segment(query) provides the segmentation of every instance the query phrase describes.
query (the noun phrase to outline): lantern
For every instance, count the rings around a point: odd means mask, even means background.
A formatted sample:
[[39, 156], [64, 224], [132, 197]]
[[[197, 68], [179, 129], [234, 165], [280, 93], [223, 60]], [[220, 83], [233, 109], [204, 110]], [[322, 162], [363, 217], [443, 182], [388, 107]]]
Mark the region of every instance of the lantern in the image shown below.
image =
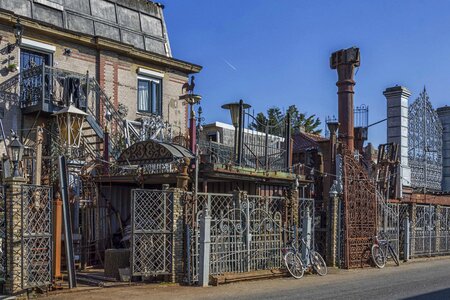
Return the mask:
[[82, 133], [82, 126], [85, 118], [87, 114], [83, 111], [77, 108], [71, 105], [62, 109], [54, 114], [56, 116], [60, 137], [65, 147], [69, 148], [77, 148], [80, 146]]
[[14, 26], [14, 33], [16, 40], [16, 45], [20, 45], [23, 34], [23, 27], [21, 23], [19, 18], [17, 18], [16, 24]]
[[11, 159], [13, 166], [13, 177], [19, 177], [20, 175], [18, 169], [18, 165], [21, 160], [23, 155], [24, 147], [22, 143], [17, 139], [17, 135], [13, 133], [12, 137], [13, 139], [9, 146], [10, 148]]

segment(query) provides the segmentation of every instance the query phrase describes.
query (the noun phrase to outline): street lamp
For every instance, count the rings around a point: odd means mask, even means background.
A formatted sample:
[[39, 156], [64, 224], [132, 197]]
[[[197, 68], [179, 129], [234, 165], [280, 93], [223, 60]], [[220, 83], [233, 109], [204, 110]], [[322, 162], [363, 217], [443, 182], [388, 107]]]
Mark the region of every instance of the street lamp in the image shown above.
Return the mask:
[[18, 164], [21, 160], [23, 155], [24, 147], [22, 143], [18, 140], [17, 136], [14, 132], [11, 137], [13, 138], [13, 139], [9, 146], [10, 148], [11, 156], [11, 160], [13, 164], [13, 177], [19, 177], [20, 175], [18, 169]]
[[64, 108], [54, 114], [57, 119], [57, 123], [61, 139], [65, 147], [69, 149], [72, 148], [79, 148], [81, 141], [82, 131], [82, 127], [85, 117], [87, 114], [83, 111], [77, 108], [72, 105]]
[[243, 145], [244, 119], [244, 110], [249, 108], [252, 106], [246, 103], [242, 99], [238, 102], [230, 103], [222, 105], [222, 109], [227, 109], [230, 111], [232, 123], [235, 128], [235, 154], [237, 161], [238, 165], [241, 165], [242, 159]]

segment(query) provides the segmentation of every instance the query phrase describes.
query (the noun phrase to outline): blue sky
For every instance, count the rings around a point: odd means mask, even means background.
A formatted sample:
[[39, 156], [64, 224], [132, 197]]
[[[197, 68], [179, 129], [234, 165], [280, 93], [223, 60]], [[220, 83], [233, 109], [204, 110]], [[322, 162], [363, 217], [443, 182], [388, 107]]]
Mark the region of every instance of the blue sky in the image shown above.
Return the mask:
[[[296, 104], [300, 111], [315, 114], [323, 120], [330, 115], [337, 115], [337, 72], [329, 68], [329, 56], [333, 51], [354, 46], [359, 47], [361, 52], [361, 66], [356, 76], [355, 105], [365, 104], [369, 106], [369, 124], [386, 117], [386, 101], [382, 93], [386, 88], [397, 84], [405, 86], [412, 92], [410, 102], [416, 98], [425, 84], [434, 108], [450, 103], [450, 1], [425, 0], [355, 1], [252, 0], [230, 1], [208, 0], [165, 1], [165, 16], [174, 57], [202, 65], [204, 69], [196, 77], [196, 93], [203, 95], [202, 105], [206, 122], [219, 121], [230, 122], [229, 113], [219, 108], [224, 103], [241, 99], [251, 104], [257, 113], [275, 105], [285, 109], [291, 104]], [[386, 141], [386, 122], [370, 128], [368, 140], [376, 144]]]

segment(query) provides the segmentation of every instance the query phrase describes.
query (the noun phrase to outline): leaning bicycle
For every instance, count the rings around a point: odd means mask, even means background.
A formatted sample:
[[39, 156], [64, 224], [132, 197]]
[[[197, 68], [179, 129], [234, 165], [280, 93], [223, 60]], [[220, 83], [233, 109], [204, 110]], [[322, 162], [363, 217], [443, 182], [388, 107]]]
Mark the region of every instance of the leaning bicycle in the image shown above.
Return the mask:
[[371, 247], [371, 253], [372, 259], [375, 265], [379, 268], [384, 268], [389, 257], [393, 259], [397, 266], [399, 266], [399, 260], [398, 255], [395, 250], [391, 242], [384, 232], [380, 232], [380, 238], [376, 235], [373, 239], [373, 244]]
[[324, 277], [327, 273], [327, 267], [325, 262], [321, 255], [316, 251], [313, 250], [309, 247], [304, 239], [300, 239], [302, 243], [306, 249], [306, 256], [310, 260], [307, 262], [303, 261], [302, 256], [295, 240], [292, 240], [286, 244], [288, 247], [284, 249], [284, 261], [287, 269], [291, 275], [295, 278], [299, 279], [303, 277], [305, 271], [311, 268], [319, 275]]

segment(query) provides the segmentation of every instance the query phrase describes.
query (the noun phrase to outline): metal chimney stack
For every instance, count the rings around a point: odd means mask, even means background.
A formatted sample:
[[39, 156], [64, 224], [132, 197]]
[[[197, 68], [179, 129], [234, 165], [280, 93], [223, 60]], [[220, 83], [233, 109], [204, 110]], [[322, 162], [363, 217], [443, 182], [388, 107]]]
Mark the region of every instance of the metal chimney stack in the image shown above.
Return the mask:
[[360, 66], [360, 55], [359, 48], [353, 47], [352, 48], [344, 49], [332, 53], [330, 60], [330, 65], [331, 69], [336, 69], [338, 74], [338, 80], [336, 84], [338, 87], [338, 119], [340, 124], [339, 131], [339, 137], [351, 152], [354, 150], [354, 111], [353, 96], [354, 92], [353, 88], [355, 84], [354, 77], [354, 68]]

